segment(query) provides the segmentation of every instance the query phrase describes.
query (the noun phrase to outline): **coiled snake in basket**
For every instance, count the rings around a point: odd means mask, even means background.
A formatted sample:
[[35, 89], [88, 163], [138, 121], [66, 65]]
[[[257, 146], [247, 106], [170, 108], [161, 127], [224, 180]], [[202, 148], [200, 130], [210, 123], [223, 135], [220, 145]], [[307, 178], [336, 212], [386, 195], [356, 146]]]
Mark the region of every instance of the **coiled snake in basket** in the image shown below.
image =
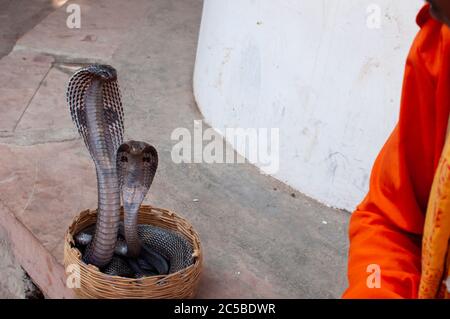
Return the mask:
[[[67, 90], [67, 98], [72, 118], [95, 164], [98, 189], [98, 212], [96, 224], [81, 231], [75, 236], [75, 240], [83, 255], [83, 260], [100, 268], [104, 273], [128, 277], [138, 277], [171, 273], [185, 268], [193, 263], [192, 246], [184, 237], [172, 231], [149, 225], [138, 225], [139, 208], [151, 185], [158, 165], [158, 154], [154, 147], [144, 142], [134, 141], [123, 143], [124, 128], [123, 121], [123, 111], [120, 92], [118, 87], [116, 70], [110, 66], [94, 64], [79, 70], [70, 78]], [[120, 211], [121, 197], [124, 205], [124, 223], [120, 222]]]

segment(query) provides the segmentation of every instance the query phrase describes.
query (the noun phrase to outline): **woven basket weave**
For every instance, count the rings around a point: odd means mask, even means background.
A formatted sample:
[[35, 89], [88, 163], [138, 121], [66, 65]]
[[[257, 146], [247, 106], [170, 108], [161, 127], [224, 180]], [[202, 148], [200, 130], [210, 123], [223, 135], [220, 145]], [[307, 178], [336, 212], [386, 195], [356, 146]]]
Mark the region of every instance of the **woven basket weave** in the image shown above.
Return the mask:
[[[77, 296], [81, 298], [110, 298], [114, 299], [133, 298], [177, 298], [181, 299], [194, 298], [201, 271], [203, 258], [199, 236], [187, 220], [173, 212], [163, 209], [142, 205], [140, 209], [139, 224], [148, 224], [175, 231], [185, 236], [193, 247], [194, 264], [182, 270], [168, 275], [154, 276], [137, 279], [106, 275], [95, 266], [85, 264], [81, 259], [81, 252], [75, 247], [73, 236], [81, 230], [96, 222], [97, 210], [87, 210], [82, 212], [74, 219], [65, 236], [64, 253], [64, 264], [66, 268], [70, 265], [78, 265], [80, 270], [80, 288], [74, 288]], [[123, 218], [123, 210], [120, 217]]]

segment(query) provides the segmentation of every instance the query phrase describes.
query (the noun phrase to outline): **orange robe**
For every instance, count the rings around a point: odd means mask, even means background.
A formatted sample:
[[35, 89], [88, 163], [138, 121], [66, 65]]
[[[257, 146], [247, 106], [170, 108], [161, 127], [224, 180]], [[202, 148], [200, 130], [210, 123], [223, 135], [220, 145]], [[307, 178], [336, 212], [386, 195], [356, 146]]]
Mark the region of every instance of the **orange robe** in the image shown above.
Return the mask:
[[[421, 272], [421, 245], [427, 204], [435, 172], [439, 162], [446, 135], [450, 106], [450, 29], [430, 17], [427, 4], [417, 16], [417, 22], [421, 28], [413, 44], [408, 57], [405, 70], [399, 122], [378, 156], [372, 171], [369, 193], [353, 214], [351, 218], [349, 231], [350, 241], [348, 272], [349, 286], [344, 294], [343, 298], [417, 298]], [[368, 265], [379, 265], [381, 272], [380, 288], [369, 288], [367, 284]]]

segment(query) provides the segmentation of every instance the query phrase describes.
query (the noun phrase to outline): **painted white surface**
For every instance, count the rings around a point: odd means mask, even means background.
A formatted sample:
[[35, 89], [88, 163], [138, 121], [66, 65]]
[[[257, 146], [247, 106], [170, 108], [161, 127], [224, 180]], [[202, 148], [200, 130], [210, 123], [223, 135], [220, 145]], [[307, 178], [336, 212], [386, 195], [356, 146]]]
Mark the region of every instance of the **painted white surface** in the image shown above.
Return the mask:
[[370, 172], [374, 159], [395, 125], [398, 115], [401, 88], [405, 59], [418, 28], [414, 19], [424, 1], [418, 0], [378, 0], [374, 3], [381, 8], [381, 28], [373, 29], [367, 28], [368, 8], [373, 1], [352, 0], [205, 0], [194, 77], [194, 93], [200, 109], [209, 125], [222, 131], [227, 127], [258, 128], [280, 128], [280, 170], [273, 176], [311, 197], [331, 206], [352, 210], [367, 192]]

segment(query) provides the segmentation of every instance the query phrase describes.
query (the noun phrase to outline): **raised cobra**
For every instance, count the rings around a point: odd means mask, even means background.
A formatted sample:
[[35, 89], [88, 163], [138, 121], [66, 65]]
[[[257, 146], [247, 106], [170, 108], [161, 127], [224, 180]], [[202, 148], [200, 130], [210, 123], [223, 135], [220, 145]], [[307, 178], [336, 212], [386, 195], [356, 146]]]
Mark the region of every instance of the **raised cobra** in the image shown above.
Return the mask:
[[[158, 155], [156, 149], [152, 146], [144, 142], [136, 141], [130, 141], [121, 145], [117, 151], [117, 160], [116, 165], [119, 178], [119, 182], [125, 214], [124, 219], [123, 235], [126, 243], [126, 254], [130, 258], [130, 264], [136, 272], [146, 273], [142, 266], [146, 264], [148, 270], [155, 270], [159, 273], [168, 273], [169, 267], [167, 260], [145, 246], [143, 248], [138, 232], [138, 217], [139, 209], [151, 185], [155, 175], [158, 164]], [[139, 264], [139, 256], [146, 262]], [[141, 247], [146, 251], [141, 254]]]
[[117, 239], [120, 217], [120, 198], [116, 165], [116, 152], [123, 139], [123, 112], [120, 94], [117, 82], [116, 70], [110, 66], [94, 64], [78, 71], [70, 78], [67, 93], [67, 98], [73, 120], [88, 149], [95, 164], [98, 188], [98, 214], [94, 237], [90, 243], [83, 257], [87, 263], [91, 263], [99, 267], [104, 267], [110, 262], [113, 256]]
[[158, 155], [156, 149], [152, 146], [144, 142], [130, 141], [121, 145], [117, 152], [117, 169], [125, 214], [124, 223], [124, 234], [128, 250], [128, 255], [135, 258], [139, 256], [142, 245], [137, 232], [138, 218], [139, 209], [150, 187], [155, 175], [158, 164]]
[[[122, 145], [123, 133], [123, 112], [116, 72], [111, 66], [101, 65], [92, 65], [76, 72], [70, 79], [67, 93], [67, 97], [73, 119], [95, 163], [98, 183], [98, 216], [96, 226], [82, 231], [75, 238], [78, 245], [84, 248], [83, 259], [102, 268], [105, 273], [129, 277], [138, 277], [175, 272], [193, 264], [192, 247], [184, 237], [174, 232], [149, 225], [138, 225], [138, 216], [139, 208], [151, 185], [158, 165], [158, 155], [154, 147], [144, 142], [130, 141]], [[120, 192], [123, 200], [125, 214], [124, 223], [120, 223]]]

